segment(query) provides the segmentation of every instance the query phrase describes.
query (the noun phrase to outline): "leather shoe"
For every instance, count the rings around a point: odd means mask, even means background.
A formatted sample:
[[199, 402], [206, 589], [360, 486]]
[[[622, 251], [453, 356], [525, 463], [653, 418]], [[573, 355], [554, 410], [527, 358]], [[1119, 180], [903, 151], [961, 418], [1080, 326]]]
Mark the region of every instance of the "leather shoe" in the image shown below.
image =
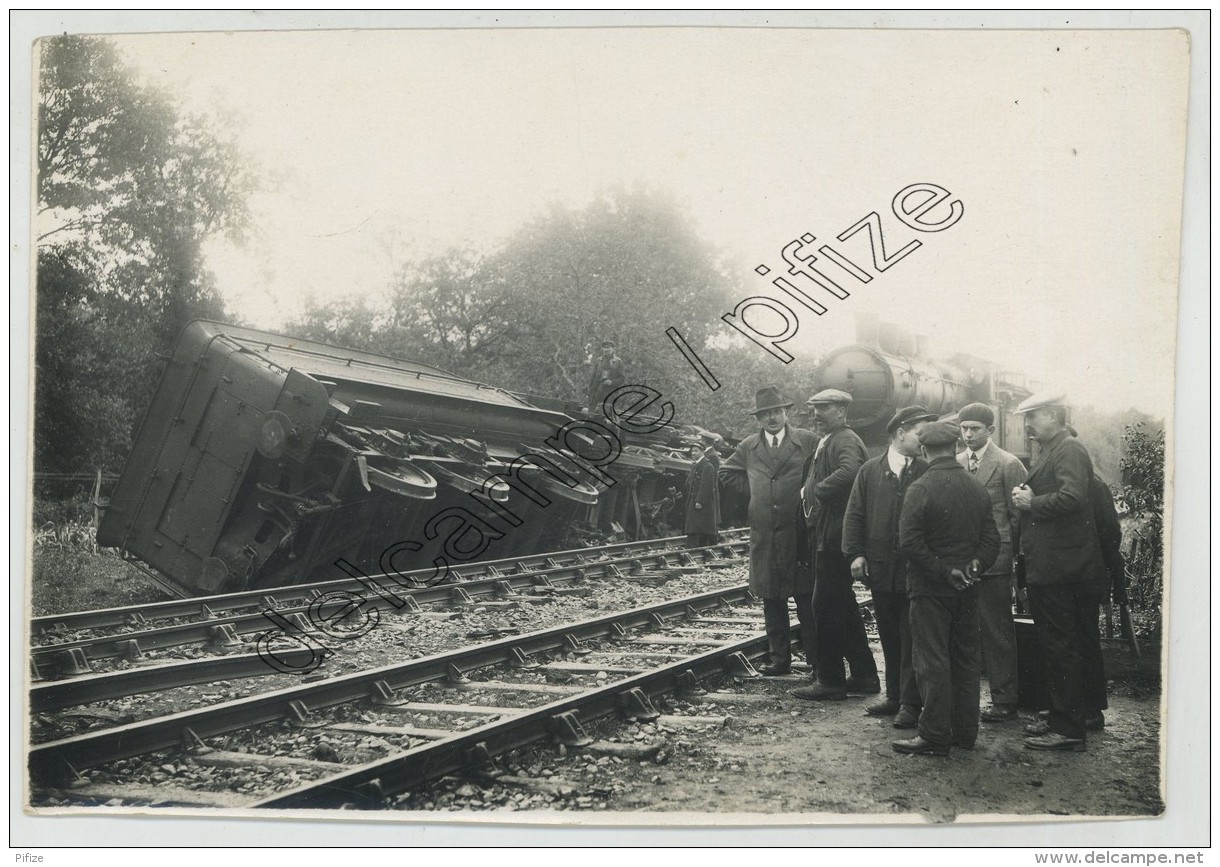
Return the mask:
[[913, 729], [917, 727], [918, 723], [919, 714], [918, 710], [909, 706], [903, 705], [900, 708], [893, 722], [893, 727], [900, 729]]
[[999, 705], [993, 704], [982, 710], [980, 714], [980, 720], [987, 722], [1000, 722], [1011, 721], [1017, 717], [1017, 711], [1014, 705], [1001, 704]]
[[1071, 738], [1061, 734], [1051, 732], [1043, 736], [1026, 738], [1025, 746], [1031, 749], [1049, 751], [1068, 751], [1083, 752], [1086, 748], [1085, 741], [1081, 739]]
[[1083, 724], [1086, 731], [1091, 731], [1095, 732], [1104, 730], [1105, 724], [1104, 714], [1100, 711], [1095, 714], [1086, 717]]
[[1045, 720], [1036, 720], [1025, 725], [1023, 729], [1026, 735], [1033, 736], [1040, 736], [1048, 734], [1050, 731], [1049, 723]]
[[827, 686], [819, 683], [806, 687], [800, 687], [789, 691], [789, 694], [800, 699], [816, 701], [824, 700], [833, 701], [846, 699], [846, 690], [842, 687]]
[[760, 665], [759, 672], [762, 676], [773, 677], [788, 675], [791, 671], [791, 667], [790, 663], [783, 664], [772, 662]]
[[865, 713], [869, 715], [878, 716], [893, 716], [899, 712], [900, 706], [897, 700], [885, 698], [874, 701], [865, 707]]
[[952, 745], [954, 747], [969, 750], [973, 750], [975, 745], [975, 740], [966, 740], [958, 738], [954, 738]]
[[894, 751], [906, 754], [948, 756], [951, 747], [946, 744], [937, 744], [927, 741], [921, 735], [910, 739], [894, 741], [892, 744]]
[[846, 689], [848, 693], [869, 694], [880, 694], [881, 688], [879, 677], [875, 675], [870, 678], [857, 679], [853, 677], [846, 678]]

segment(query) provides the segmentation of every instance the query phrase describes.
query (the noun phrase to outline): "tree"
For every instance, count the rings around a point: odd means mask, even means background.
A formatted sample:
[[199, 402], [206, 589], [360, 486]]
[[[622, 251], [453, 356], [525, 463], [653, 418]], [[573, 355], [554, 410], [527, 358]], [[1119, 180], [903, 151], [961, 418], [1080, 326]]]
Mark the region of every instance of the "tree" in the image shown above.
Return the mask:
[[246, 200], [256, 182], [233, 142], [221, 136], [201, 119], [184, 115], [164, 92], [137, 84], [113, 43], [99, 37], [63, 36], [40, 41], [37, 213], [35, 460], [41, 470], [74, 471], [95, 465], [115, 469], [127, 452], [129, 433], [155, 387], [158, 351], [164, 351], [191, 317], [222, 317], [224, 308], [202, 254], [204, 240], [219, 232], [239, 241], [248, 222]]
[[[753, 394], [760, 385], [778, 382], [798, 402], [810, 392], [813, 358], [800, 358], [786, 366], [724, 326], [718, 316], [744, 295], [740, 280], [695, 233], [688, 216], [673, 200], [653, 189], [609, 191], [581, 210], [556, 206], [512, 235], [502, 247], [479, 257], [461, 249], [405, 266], [390, 280], [386, 312], [373, 311], [361, 302], [339, 302], [312, 308], [288, 330], [311, 338], [361, 347], [438, 366], [455, 373], [515, 391], [585, 402], [592, 358], [601, 339], [615, 339], [630, 383], [653, 387], [675, 406], [677, 420], [741, 436], [753, 431]], [[716, 392], [709, 390], [665, 334], [672, 325], [714, 370], [722, 385]]]

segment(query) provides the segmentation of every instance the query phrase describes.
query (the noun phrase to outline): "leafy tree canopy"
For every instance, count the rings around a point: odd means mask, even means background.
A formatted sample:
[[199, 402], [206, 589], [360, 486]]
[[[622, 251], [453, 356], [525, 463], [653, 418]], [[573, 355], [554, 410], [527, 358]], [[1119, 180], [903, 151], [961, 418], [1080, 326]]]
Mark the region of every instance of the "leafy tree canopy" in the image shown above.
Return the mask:
[[165, 92], [138, 83], [112, 42], [100, 37], [62, 36], [40, 41], [36, 230], [37, 250], [35, 460], [39, 470], [75, 471], [95, 466], [117, 469], [126, 453], [136, 416], [149, 401], [157, 374], [157, 357], [191, 317], [222, 317], [224, 309], [201, 250], [206, 238], [220, 232], [240, 241], [248, 220], [246, 200], [256, 183], [235, 145], [202, 119], [185, 115]]

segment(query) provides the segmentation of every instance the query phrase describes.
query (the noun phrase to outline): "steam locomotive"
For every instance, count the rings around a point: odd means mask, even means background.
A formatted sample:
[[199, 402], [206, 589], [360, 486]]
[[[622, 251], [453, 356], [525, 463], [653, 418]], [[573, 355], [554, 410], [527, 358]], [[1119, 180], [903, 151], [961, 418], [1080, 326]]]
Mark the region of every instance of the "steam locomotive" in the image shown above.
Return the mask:
[[[610, 480], [564, 449], [549, 451], [550, 473], [541, 461], [522, 461], [581, 418], [575, 406], [552, 401], [550, 409], [512, 393], [457, 377], [430, 366], [216, 322], [195, 321], [182, 332], [99, 525], [98, 544], [120, 548], [168, 592], [186, 596], [265, 588], [337, 578], [336, 561], [383, 573], [387, 540], [406, 540], [411, 556], [392, 565], [398, 571], [425, 568], [447, 554], [496, 546], [479, 559], [508, 557], [581, 545], [560, 535], [575, 525], [638, 537], [649, 534], [649, 518], [681, 488], [697, 436], [669, 427], [651, 435], [624, 430]], [[476, 526], [475, 500], [505, 515], [510, 506], [515, 520], [506, 530]], [[464, 512], [468, 526], [453, 528]]]
[[960, 353], [941, 360], [928, 358], [926, 337], [914, 335], [896, 325], [880, 322], [876, 316], [861, 314], [856, 319], [857, 343], [831, 351], [815, 370], [813, 393], [826, 388], [838, 388], [852, 395], [847, 421], [875, 455], [888, 446], [887, 423], [900, 407], [920, 404], [944, 418], [953, 418], [961, 407], [974, 401], [989, 405], [996, 416], [994, 441], [1002, 448], [1028, 462], [1030, 458], [1030, 444], [1024, 433], [1024, 419], [1014, 412], [1019, 403], [1043, 386], [1037, 382], [1027, 383], [1023, 375], [1003, 369], [991, 361]]

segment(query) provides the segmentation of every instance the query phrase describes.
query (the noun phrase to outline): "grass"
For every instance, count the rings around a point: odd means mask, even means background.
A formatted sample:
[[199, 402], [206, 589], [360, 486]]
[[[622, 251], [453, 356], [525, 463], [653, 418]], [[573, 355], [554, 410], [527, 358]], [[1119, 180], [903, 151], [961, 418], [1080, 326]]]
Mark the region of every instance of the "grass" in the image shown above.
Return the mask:
[[31, 614], [37, 616], [158, 601], [165, 598], [164, 594], [134, 567], [123, 560], [115, 549], [99, 548], [92, 522], [92, 509], [86, 501], [36, 501], [34, 510], [33, 557], [31, 576]]

